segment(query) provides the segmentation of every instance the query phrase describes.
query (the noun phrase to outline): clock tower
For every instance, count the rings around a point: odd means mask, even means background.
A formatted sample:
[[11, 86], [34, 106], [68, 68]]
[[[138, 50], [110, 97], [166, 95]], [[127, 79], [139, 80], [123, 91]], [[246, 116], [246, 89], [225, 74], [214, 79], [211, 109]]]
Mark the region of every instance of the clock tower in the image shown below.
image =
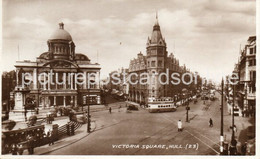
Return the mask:
[[[162, 36], [159, 23], [157, 13], [156, 15], [156, 21], [153, 27], [152, 35], [150, 39], [148, 36], [147, 45], [146, 43], [147, 61], [147, 70], [150, 77], [149, 79], [152, 80], [149, 82], [148, 89], [148, 96], [158, 98], [162, 97], [166, 95], [165, 89], [165, 85], [161, 84], [159, 80], [159, 74], [166, 71], [166, 66], [167, 58], [168, 54], [165, 40]], [[162, 83], [166, 80], [162, 78]]]

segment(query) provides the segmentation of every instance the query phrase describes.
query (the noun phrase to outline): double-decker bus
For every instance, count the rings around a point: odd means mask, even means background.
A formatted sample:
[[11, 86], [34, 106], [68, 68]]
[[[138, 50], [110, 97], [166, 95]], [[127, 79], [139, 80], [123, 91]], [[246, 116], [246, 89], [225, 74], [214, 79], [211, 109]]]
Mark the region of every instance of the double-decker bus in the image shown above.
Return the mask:
[[174, 101], [173, 98], [168, 97], [164, 97], [162, 98], [148, 98], [148, 108], [147, 108], [150, 113], [157, 112], [174, 111], [176, 111], [177, 106], [174, 105]]

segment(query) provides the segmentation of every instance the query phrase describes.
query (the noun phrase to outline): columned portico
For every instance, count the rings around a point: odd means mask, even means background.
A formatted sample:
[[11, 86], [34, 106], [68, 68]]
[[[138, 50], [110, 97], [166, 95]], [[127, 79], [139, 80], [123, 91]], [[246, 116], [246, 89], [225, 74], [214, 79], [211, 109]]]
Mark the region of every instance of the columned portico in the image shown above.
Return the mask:
[[70, 82], [71, 90], [73, 90], [73, 75], [70, 75]]

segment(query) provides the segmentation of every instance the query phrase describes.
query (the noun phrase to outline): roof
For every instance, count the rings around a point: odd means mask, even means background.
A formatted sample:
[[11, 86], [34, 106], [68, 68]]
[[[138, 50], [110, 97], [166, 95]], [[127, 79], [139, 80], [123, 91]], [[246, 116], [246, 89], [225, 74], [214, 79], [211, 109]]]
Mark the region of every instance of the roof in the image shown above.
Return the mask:
[[75, 60], [88, 61], [90, 61], [90, 59], [85, 55], [81, 53], [76, 53], [75, 56]]
[[150, 39], [150, 42], [148, 37], [148, 41], [152, 44], [157, 44], [164, 45], [165, 43], [161, 33], [160, 27], [157, 16], [156, 19], [156, 21], [153, 27], [153, 30], [152, 35]]
[[59, 23], [59, 29], [58, 29], [51, 35], [49, 39], [51, 40], [54, 39], [65, 40], [72, 41], [72, 38], [69, 32], [68, 32], [64, 29], [64, 25], [63, 23]]
[[248, 41], [252, 42], [250, 41], [255, 41], [256, 40], [256, 36], [250, 36], [248, 39]]

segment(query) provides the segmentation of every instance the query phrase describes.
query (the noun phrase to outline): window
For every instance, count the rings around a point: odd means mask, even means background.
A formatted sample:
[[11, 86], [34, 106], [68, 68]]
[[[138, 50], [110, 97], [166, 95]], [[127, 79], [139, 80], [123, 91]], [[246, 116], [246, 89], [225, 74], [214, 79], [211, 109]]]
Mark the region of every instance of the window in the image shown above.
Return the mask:
[[252, 66], [252, 60], [249, 60], [249, 66]]
[[160, 59], [158, 62], [158, 67], [162, 67], [162, 61]]
[[256, 59], [252, 60], [249, 60], [249, 66], [255, 66], [256, 64]]
[[150, 67], [150, 63], [149, 60], [147, 65], [149, 66], [147, 67]]
[[[158, 48], [158, 54], [163, 54], [163, 49], [162, 48]], [[160, 44], [162, 44], [161, 42]]]
[[256, 79], [256, 71], [250, 71], [250, 81], [255, 81]]
[[151, 63], [151, 67], [155, 67], [156, 63], [155, 65], [155, 61], [152, 61]]
[[255, 49], [251, 48], [250, 49], [250, 54], [253, 54], [255, 52], [253, 50]]

